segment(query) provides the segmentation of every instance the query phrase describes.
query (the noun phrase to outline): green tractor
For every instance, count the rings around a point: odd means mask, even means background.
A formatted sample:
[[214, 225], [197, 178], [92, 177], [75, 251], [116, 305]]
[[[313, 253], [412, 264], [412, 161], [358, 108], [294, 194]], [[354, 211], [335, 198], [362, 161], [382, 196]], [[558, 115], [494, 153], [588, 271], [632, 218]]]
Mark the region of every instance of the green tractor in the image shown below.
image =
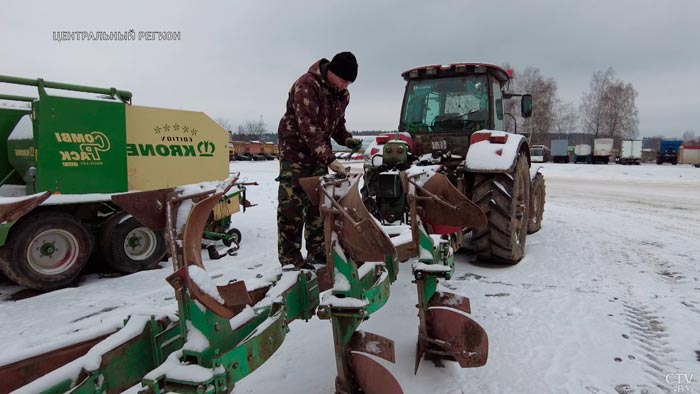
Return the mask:
[[434, 65], [415, 68], [401, 74], [407, 82], [397, 135], [381, 134], [365, 151], [365, 172], [367, 176], [367, 185], [364, 190], [365, 203], [379, 219], [386, 223], [407, 220], [407, 203], [401, 200], [399, 173], [415, 166], [437, 165], [459, 191], [480, 207], [488, 220], [484, 227], [457, 228], [428, 225], [433, 233], [447, 235], [453, 239], [455, 248], [465, 247], [482, 259], [511, 264], [517, 263], [524, 257], [527, 234], [540, 230], [544, 208], [545, 196], [544, 178], [538, 170], [531, 170], [528, 139], [521, 135], [505, 132], [505, 100], [521, 96], [521, 116], [528, 118], [532, 111], [532, 97], [526, 94], [521, 95], [506, 92], [512, 72], [495, 65], [476, 63], [459, 63], [444, 66]]

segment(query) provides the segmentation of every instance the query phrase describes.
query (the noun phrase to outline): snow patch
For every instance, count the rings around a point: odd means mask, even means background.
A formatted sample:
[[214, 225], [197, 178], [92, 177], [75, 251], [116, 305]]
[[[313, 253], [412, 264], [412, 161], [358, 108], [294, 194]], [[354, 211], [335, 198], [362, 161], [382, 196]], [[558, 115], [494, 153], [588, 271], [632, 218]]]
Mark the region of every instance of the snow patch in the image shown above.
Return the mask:
[[223, 305], [224, 301], [220, 295], [216, 286], [211, 279], [208, 273], [204, 270], [198, 266], [194, 265], [188, 265], [188, 273], [190, 278], [197, 286], [201, 290], [208, 295], [213, 298], [219, 303]]
[[340, 298], [333, 295], [329, 293], [324, 294], [321, 304], [339, 308], [362, 308], [368, 305], [370, 303], [364, 299], [360, 299], [349, 297]]
[[488, 140], [483, 140], [471, 145], [468, 150], [465, 164], [468, 169], [472, 170], [503, 171], [508, 170], [512, 165], [515, 157], [517, 157], [519, 146], [524, 137], [520, 135], [500, 131], [484, 130], [473, 134], [481, 134], [490, 133], [492, 137], [507, 136], [506, 143], [492, 143]]
[[34, 138], [33, 133], [33, 125], [30, 116], [27, 114], [21, 118], [7, 139], [10, 140], [31, 140]]

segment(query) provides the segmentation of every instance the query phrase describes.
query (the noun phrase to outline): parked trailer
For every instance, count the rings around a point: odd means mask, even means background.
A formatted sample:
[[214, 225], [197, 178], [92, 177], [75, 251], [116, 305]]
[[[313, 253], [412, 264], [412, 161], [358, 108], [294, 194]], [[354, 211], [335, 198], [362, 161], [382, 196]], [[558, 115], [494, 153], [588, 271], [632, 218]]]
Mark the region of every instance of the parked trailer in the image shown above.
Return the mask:
[[608, 164], [611, 155], [613, 150], [613, 146], [614, 140], [611, 138], [598, 138], [594, 140], [594, 145], [592, 159], [592, 163], [601, 163]]
[[627, 140], [622, 142], [622, 152], [620, 156], [619, 163], [624, 165], [631, 164], [640, 165], [642, 158], [642, 140]]
[[682, 141], [676, 140], [662, 140], [660, 143], [660, 147], [657, 153], [657, 157], [656, 161], [658, 165], [668, 162], [675, 166], [678, 162], [678, 151], [682, 144]]
[[679, 163], [684, 164], [690, 164], [700, 168], [700, 145], [696, 146], [682, 146], [679, 152]]
[[551, 152], [552, 158], [554, 163], [569, 163], [568, 144], [568, 139], [560, 139], [558, 140], [551, 140], [551, 148], [552, 146]]
[[574, 163], [585, 163], [592, 164], [592, 150], [591, 145], [587, 144], [579, 144], [575, 146], [574, 153]]
[[530, 152], [531, 162], [539, 162], [541, 163], [550, 161], [551, 157], [550, 149], [543, 145], [534, 145], [530, 147]]

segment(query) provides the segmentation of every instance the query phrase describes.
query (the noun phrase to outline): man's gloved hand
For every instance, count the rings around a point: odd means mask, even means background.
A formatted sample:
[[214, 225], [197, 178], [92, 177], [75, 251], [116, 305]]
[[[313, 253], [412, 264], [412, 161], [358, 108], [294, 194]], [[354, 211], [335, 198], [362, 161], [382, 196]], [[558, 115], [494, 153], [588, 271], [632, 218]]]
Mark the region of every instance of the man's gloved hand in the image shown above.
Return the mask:
[[359, 151], [362, 146], [362, 141], [358, 139], [352, 138], [347, 138], [345, 141], [345, 146], [349, 148], [354, 152]]
[[348, 172], [345, 166], [338, 161], [339, 160], [334, 160], [334, 161], [330, 163], [328, 167], [333, 171], [340, 177], [342, 178], [346, 177]]

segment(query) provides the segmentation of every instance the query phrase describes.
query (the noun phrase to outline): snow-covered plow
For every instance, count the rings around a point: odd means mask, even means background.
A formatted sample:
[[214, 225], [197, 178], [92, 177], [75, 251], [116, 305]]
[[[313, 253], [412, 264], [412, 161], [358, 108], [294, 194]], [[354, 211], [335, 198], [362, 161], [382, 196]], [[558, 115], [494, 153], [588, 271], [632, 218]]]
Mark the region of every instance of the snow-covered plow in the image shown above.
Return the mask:
[[371, 215], [362, 202], [358, 186], [362, 175], [352, 175], [345, 179], [327, 177], [302, 179], [301, 184], [313, 202], [319, 204], [325, 223], [327, 267], [318, 272], [320, 283], [332, 283], [332, 290], [324, 295], [318, 311], [319, 317], [332, 320], [337, 365], [336, 393], [402, 393], [399, 383], [372, 356], [394, 362], [393, 342], [387, 338], [357, 330], [360, 324], [385, 304], [389, 295], [389, 284], [397, 279], [399, 262], [413, 260], [412, 270], [417, 286], [419, 315], [420, 319], [415, 366], [415, 373], [423, 356], [440, 364], [441, 360], [455, 360], [463, 367], [481, 366], [487, 361], [488, 341], [485, 331], [468, 316], [470, 309], [468, 299], [454, 294], [438, 291], [437, 286], [439, 278], [449, 279], [454, 271], [453, 251], [449, 237], [427, 234], [423, 222], [429, 219], [433, 226], [479, 227], [485, 225], [486, 220], [480, 209], [456, 190], [444, 176], [436, 172], [434, 167], [424, 167], [414, 172], [403, 171], [395, 173], [397, 181], [402, 184], [400, 196], [408, 202], [410, 212], [407, 224], [382, 224]]
[[166, 278], [174, 290], [178, 306], [178, 316], [131, 315], [119, 330], [103, 338], [95, 338], [17, 363], [10, 368], [0, 367], [0, 382], [11, 376], [15, 379], [3, 389], [18, 393], [116, 393], [140, 385], [141, 392], [149, 394], [174, 393], [200, 394], [231, 393], [236, 383], [263, 365], [281, 345], [293, 320], [318, 318], [332, 320], [337, 370], [335, 393], [403, 393], [400, 385], [379, 359], [395, 362], [394, 341], [375, 334], [358, 331], [360, 324], [387, 303], [391, 283], [397, 279], [399, 263], [410, 259], [418, 291], [419, 325], [415, 369], [423, 357], [439, 364], [443, 360], [455, 360], [463, 367], [481, 366], [487, 361], [488, 341], [484, 330], [469, 317], [469, 300], [461, 296], [439, 291], [437, 286], [439, 278], [450, 278], [454, 270], [452, 248], [448, 237], [427, 234], [423, 221], [430, 220], [433, 225], [462, 226], [481, 226], [485, 220], [480, 210], [454, 190], [448, 180], [428, 166], [418, 172], [404, 172], [400, 174], [411, 213], [407, 224], [395, 225], [380, 224], [364, 207], [358, 188], [359, 174], [341, 180], [331, 176], [303, 180], [304, 189], [320, 207], [325, 221], [327, 265], [316, 270], [283, 270], [272, 283], [249, 286], [241, 280], [216, 287], [202, 264], [201, 241], [209, 216], [236, 180], [194, 187], [127, 193], [114, 196], [113, 202], [152, 230], [163, 230], [173, 262], [173, 273]]

